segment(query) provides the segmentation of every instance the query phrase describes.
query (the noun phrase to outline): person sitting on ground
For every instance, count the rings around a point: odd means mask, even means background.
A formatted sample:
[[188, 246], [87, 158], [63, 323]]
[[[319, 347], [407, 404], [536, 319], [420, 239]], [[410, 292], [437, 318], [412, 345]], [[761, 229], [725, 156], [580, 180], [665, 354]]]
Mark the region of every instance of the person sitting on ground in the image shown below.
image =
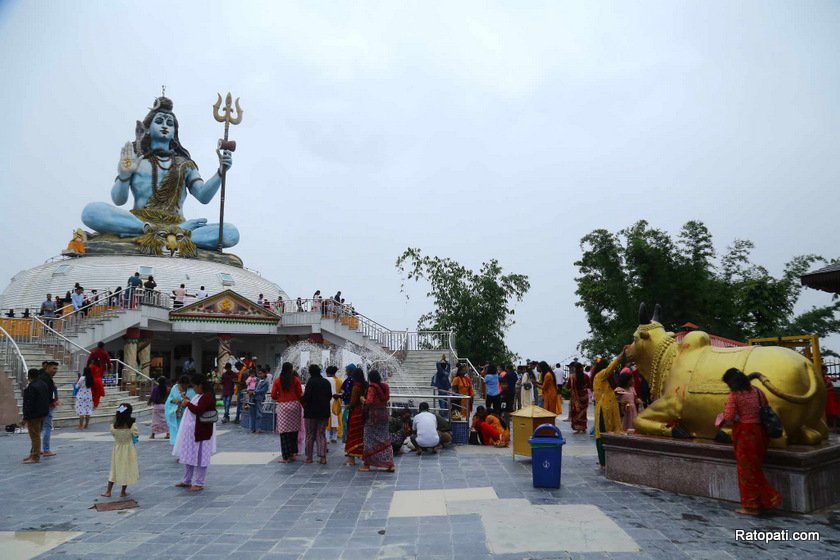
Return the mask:
[[503, 421], [498, 415], [492, 412], [487, 412], [486, 418], [483, 420], [488, 424], [494, 428], [495, 430], [499, 432], [499, 438], [497, 444], [498, 447], [506, 447], [509, 445], [510, 433], [507, 422]]
[[498, 446], [501, 440], [502, 435], [494, 426], [487, 422], [488, 414], [486, 409], [483, 405], [476, 408], [472, 428], [479, 433], [483, 445], [487, 446], [491, 445]]
[[437, 422], [437, 430], [440, 441], [440, 447], [445, 447], [453, 441], [451, 422], [439, 414], [435, 414]]
[[404, 408], [394, 412], [389, 423], [389, 431], [391, 435], [391, 442], [395, 455], [401, 454], [401, 449], [407, 438], [411, 437], [412, 431], [412, 417], [410, 408]]
[[412, 434], [410, 439], [416, 450], [418, 455], [422, 455], [423, 449], [430, 449], [433, 453], [437, 453], [440, 448], [440, 438], [437, 431], [437, 418], [429, 410], [429, 406], [427, 402], [422, 402], [419, 406], [419, 413], [413, 418], [412, 425]]

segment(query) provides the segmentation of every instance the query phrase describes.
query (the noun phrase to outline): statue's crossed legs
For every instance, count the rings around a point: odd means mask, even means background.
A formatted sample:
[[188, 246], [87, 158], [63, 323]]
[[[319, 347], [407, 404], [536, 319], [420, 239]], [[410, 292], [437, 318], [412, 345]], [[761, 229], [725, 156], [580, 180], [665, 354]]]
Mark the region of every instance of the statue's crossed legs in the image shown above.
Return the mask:
[[[127, 211], [103, 202], [92, 202], [85, 207], [82, 214], [83, 223], [88, 227], [100, 233], [117, 235], [121, 237], [136, 237], [145, 233], [146, 223]], [[218, 248], [219, 236], [219, 224], [207, 223], [206, 219], [197, 219], [187, 220], [179, 225], [182, 229], [191, 230], [191, 238], [197, 247], [208, 250], [214, 250]], [[222, 245], [226, 248], [236, 245], [239, 241], [239, 233], [237, 227], [227, 222], [223, 227]]]

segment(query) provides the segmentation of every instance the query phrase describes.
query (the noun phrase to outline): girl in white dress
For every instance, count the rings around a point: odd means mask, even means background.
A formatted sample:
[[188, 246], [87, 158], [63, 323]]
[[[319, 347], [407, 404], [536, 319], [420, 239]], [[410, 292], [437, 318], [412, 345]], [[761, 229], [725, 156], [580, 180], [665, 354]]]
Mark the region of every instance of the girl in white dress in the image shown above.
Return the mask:
[[87, 429], [89, 424], [90, 416], [94, 409], [93, 405], [92, 390], [94, 382], [93, 375], [89, 367], [85, 367], [83, 375], [76, 381], [77, 389], [77, 393], [75, 399], [75, 409], [79, 419], [78, 429]]

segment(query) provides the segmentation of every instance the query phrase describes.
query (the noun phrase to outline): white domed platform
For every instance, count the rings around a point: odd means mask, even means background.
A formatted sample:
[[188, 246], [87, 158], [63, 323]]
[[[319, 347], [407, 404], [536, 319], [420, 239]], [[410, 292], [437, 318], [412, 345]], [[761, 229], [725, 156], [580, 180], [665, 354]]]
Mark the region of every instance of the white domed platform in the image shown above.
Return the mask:
[[57, 260], [17, 273], [0, 297], [0, 309], [13, 307], [19, 309], [28, 307], [37, 309], [47, 293], [63, 297], [78, 282], [89, 295], [92, 289], [96, 289], [102, 294], [119, 286], [125, 288], [128, 278], [139, 271], [144, 281], [148, 275], [154, 276], [158, 290], [166, 295], [183, 283], [190, 293], [195, 293], [202, 285], [210, 295], [229, 289], [255, 301], [262, 295], [274, 302], [280, 294], [287, 301], [289, 296], [276, 284], [247, 269], [195, 259], [131, 255], [127, 256], [87, 256]]

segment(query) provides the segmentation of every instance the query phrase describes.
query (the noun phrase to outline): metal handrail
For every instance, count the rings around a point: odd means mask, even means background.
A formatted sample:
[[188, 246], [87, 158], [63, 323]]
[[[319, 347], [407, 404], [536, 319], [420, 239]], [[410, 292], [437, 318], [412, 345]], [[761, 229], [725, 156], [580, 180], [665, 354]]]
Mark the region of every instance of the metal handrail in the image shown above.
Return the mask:
[[[451, 413], [452, 409], [451, 400], [464, 400], [465, 396], [455, 393], [448, 395], [398, 394], [390, 393], [389, 398], [389, 403], [387, 408], [397, 410], [405, 408], [404, 406], [390, 403], [394, 400], [408, 400], [413, 408], [415, 407], [413, 404], [416, 399], [418, 401], [416, 406], [419, 406], [419, 402], [427, 402], [431, 401], [430, 410], [438, 410], [446, 412], [447, 419], [451, 421]], [[447, 409], [440, 408], [438, 405], [439, 400], [445, 400], [450, 403]]]
[[449, 347], [451, 352], [455, 358], [455, 362], [465, 362], [471, 370], [470, 373], [471, 380], [474, 386], [480, 388], [484, 381], [478, 370], [469, 359], [465, 357], [463, 358], [458, 357], [454, 344], [455, 332], [453, 331], [449, 331], [450, 334], [449, 339]]
[[[0, 332], [3, 336], [3, 340], [2, 345], [6, 347], [3, 351], [3, 362], [4, 368], [8, 373], [12, 373], [21, 391], [26, 386], [28, 367], [27, 363], [14, 339], [4, 328], [0, 327]], [[18, 359], [12, 362], [12, 354], [8, 348], [10, 342]]]
[[[77, 310], [73, 310], [61, 316], [56, 316], [54, 320], [65, 319], [84, 310], [89, 310], [97, 306], [106, 306], [112, 308], [135, 308], [139, 305], [149, 305], [162, 308], [171, 309], [172, 296], [155, 289], [151, 290], [141, 287], [132, 289], [127, 287], [118, 292], [113, 292], [102, 291], [97, 293], [97, 299]], [[4, 309], [23, 310], [30, 310], [30, 316], [38, 315], [43, 301], [18, 304]], [[134, 298], [130, 306], [126, 301], [126, 294], [134, 291]], [[57, 311], [63, 308], [72, 307], [72, 303], [65, 303], [61, 308], [57, 307]], [[18, 314], [15, 318], [24, 318]], [[57, 301], [54, 297], [53, 301]]]
[[[83, 352], [89, 356], [92, 352], [74, 342], [53, 329], [38, 318], [35, 319], [41, 324], [42, 328], [54, 334], [57, 338], [62, 340], [64, 344], [68, 344], [76, 348], [76, 352], [70, 351], [71, 356], [79, 352]], [[155, 382], [152, 378], [144, 374], [132, 366], [116, 358], [111, 358], [111, 362], [122, 365], [123, 367], [128, 369], [141, 377], [145, 378], [150, 381]]]

